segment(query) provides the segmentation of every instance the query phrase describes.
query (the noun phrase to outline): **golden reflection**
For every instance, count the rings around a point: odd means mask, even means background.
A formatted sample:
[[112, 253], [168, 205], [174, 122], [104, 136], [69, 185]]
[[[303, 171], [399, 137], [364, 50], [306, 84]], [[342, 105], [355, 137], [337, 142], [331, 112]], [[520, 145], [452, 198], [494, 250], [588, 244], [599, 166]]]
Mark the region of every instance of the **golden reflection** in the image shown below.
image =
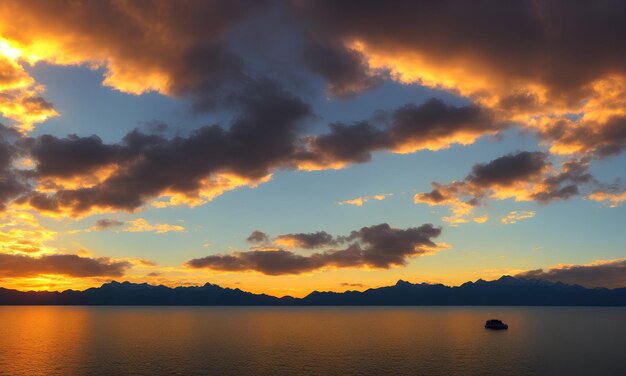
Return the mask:
[[[63, 374], [115, 375], [120, 374], [202, 374], [210, 370], [212, 374], [290, 374], [294, 373], [343, 375], [361, 374], [484, 374], [496, 369], [499, 374], [532, 374], [538, 367], [537, 359], [543, 359], [539, 365], [562, 375], [577, 369], [586, 374], [598, 370], [598, 364], [618, 364], [621, 332], [610, 329], [620, 320], [622, 312], [603, 308], [586, 309], [561, 307], [233, 307], [6, 307], [0, 311], [0, 370], [9, 375]], [[510, 330], [495, 332], [484, 329], [484, 321], [491, 318], [500, 318], [509, 325]], [[610, 351], [597, 345], [601, 339], [615, 345]], [[572, 358], [572, 348], [582, 355]], [[569, 330], [563, 331], [563, 323], [571, 324]]]

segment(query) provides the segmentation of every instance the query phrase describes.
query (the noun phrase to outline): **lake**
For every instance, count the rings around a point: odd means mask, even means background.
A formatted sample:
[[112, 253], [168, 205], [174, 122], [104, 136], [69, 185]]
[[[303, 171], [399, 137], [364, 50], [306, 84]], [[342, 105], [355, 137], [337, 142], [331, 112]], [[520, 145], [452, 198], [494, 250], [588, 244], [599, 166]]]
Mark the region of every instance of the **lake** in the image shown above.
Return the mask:
[[[626, 375], [626, 308], [576, 307], [255, 307], [0, 307], [0, 375], [405, 375], [521, 375], [544, 374], [577, 375]], [[491, 331], [483, 327], [485, 321], [492, 318], [500, 319], [510, 325], [508, 331]]]

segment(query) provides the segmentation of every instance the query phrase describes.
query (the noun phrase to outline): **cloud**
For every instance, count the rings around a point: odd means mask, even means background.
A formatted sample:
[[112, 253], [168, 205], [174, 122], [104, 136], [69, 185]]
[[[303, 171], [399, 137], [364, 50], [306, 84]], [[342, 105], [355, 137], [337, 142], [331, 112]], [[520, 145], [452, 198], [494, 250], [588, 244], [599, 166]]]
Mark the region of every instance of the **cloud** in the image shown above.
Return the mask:
[[595, 201], [607, 203], [609, 207], [614, 208], [619, 206], [626, 201], [626, 189], [616, 186], [614, 187], [607, 187], [603, 189], [596, 190], [589, 195], [588, 198]]
[[[179, 136], [170, 139], [134, 130], [127, 134], [120, 144], [104, 145], [99, 138], [71, 136], [61, 139], [51, 136], [44, 136], [22, 140], [23, 149], [32, 150], [32, 158], [35, 165], [34, 174], [40, 183], [36, 190], [20, 198], [19, 204], [26, 204], [40, 211], [80, 216], [96, 212], [119, 210], [133, 211], [154, 198], [163, 198], [153, 204], [157, 207], [186, 204], [193, 206], [203, 203], [224, 192], [242, 186], [253, 186], [269, 179], [274, 168], [288, 168], [294, 164], [298, 130], [304, 120], [310, 116], [310, 106], [280, 89], [275, 82], [255, 82], [243, 97], [235, 98], [237, 115], [228, 130], [216, 125], [200, 127], [185, 137]], [[84, 160], [77, 162], [81, 154], [86, 154]]]
[[507, 215], [501, 218], [501, 222], [505, 224], [512, 224], [516, 223], [521, 220], [532, 218], [537, 214], [533, 211], [526, 211], [522, 212], [512, 211]]
[[[390, 150], [396, 152], [412, 152], [406, 145], [418, 143], [425, 148], [431, 147], [421, 142], [433, 142], [436, 148], [443, 147], [450, 142], [465, 142], [455, 138], [468, 129], [500, 129], [481, 110], [471, 107], [453, 107], [435, 99], [418, 106], [404, 106], [390, 114], [391, 125], [387, 128], [365, 123], [350, 126], [331, 123], [331, 133], [314, 136], [300, 136], [303, 123], [312, 116], [310, 107], [300, 99], [286, 92], [274, 81], [253, 82], [241, 96], [232, 99], [236, 116], [228, 130], [216, 125], [199, 127], [185, 136], [167, 137], [132, 130], [117, 144], [105, 144], [98, 136], [82, 137], [73, 135], [63, 138], [48, 135], [18, 138], [15, 144], [21, 154], [29, 157], [33, 167], [27, 171], [9, 168], [8, 172], [26, 176], [15, 182], [25, 181], [6, 200], [17, 198], [16, 203], [52, 215], [79, 217], [91, 214], [123, 210], [131, 212], [149, 203], [156, 207], [186, 204], [192, 206], [202, 204], [227, 191], [244, 186], [255, 186], [268, 180], [275, 169], [318, 169], [339, 168], [347, 164], [367, 161], [375, 150]], [[384, 199], [386, 195], [373, 195], [351, 202], [357, 204], [372, 198], [378, 200]]]
[[247, 237], [246, 241], [250, 243], [262, 243], [269, 242], [269, 236], [265, 233], [261, 231], [257, 230], [255, 230]]
[[309, 155], [300, 165], [304, 169], [340, 168], [348, 164], [368, 162], [376, 151], [390, 151], [396, 153], [411, 153], [420, 150], [442, 150], [453, 144], [469, 145], [483, 135], [495, 135], [510, 125], [498, 120], [493, 114], [477, 105], [452, 106], [435, 97], [419, 105], [407, 104], [393, 111], [379, 114], [378, 118], [383, 117], [385, 126], [378, 126], [370, 121], [362, 121], [351, 124], [335, 123], [330, 124], [330, 133], [307, 138]]
[[562, 282], [568, 284], [577, 284], [591, 288], [596, 287], [617, 288], [626, 287], [626, 259], [616, 259], [614, 260], [604, 260], [591, 263], [578, 265], [570, 264], [563, 264], [552, 267], [545, 271], [541, 269], [532, 270], [521, 273], [517, 275], [518, 277], [542, 279], [555, 282]]
[[[383, 78], [450, 91], [472, 100], [473, 104], [454, 109], [432, 103], [425, 107], [409, 105], [392, 113], [393, 131], [380, 131], [367, 124], [336, 124], [329, 136], [311, 139], [311, 147], [326, 155], [301, 164], [310, 168], [368, 161], [373, 151], [384, 150], [406, 153], [424, 149], [438, 150], [453, 144], [468, 145], [484, 134], [495, 134], [514, 123], [538, 133], [549, 146], [551, 153], [600, 157], [622, 153], [626, 144], [626, 54], [614, 50], [624, 42], [624, 4], [615, 0], [600, 3], [522, 0], [512, 6], [485, 1], [470, 5], [456, 0], [435, 4], [428, 1], [370, 2], [300, 1], [283, 2], [238, 0], [173, 4], [167, 1], [100, 1], [86, 4], [65, 0], [49, 3], [5, 0], [0, 7], [0, 111], [26, 124], [40, 122], [56, 114], [53, 107], [41, 97], [42, 89], [22, 66], [42, 62], [57, 65], [83, 65], [104, 70], [104, 84], [127, 93], [138, 94], [150, 91], [191, 100], [196, 109], [206, 110], [229, 103], [230, 97], [246, 90], [247, 83], [264, 75], [302, 77], [312, 73], [326, 81], [330, 95], [349, 96], [377, 85]], [[252, 39], [264, 53], [245, 57], [246, 38]], [[353, 141], [343, 151], [335, 146], [343, 136]], [[277, 73], [275, 55], [296, 64], [281, 64], [281, 74]], [[273, 36], [291, 35], [288, 41]]]
[[358, 197], [353, 199], [346, 200], [338, 202], [339, 205], [352, 205], [362, 207], [368, 200], [373, 199], [379, 201], [385, 200], [388, 196], [392, 196], [393, 194], [388, 193], [386, 194], [380, 194], [369, 196]]
[[26, 172], [13, 168], [18, 161], [22, 153], [20, 148], [16, 144], [21, 137], [19, 133], [0, 124], [0, 211], [6, 209], [6, 204], [30, 189], [27, 181], [28, 175]]
[[343, 287], [358, 288], [364, 288], [368, 287], [368, 285], [360, 283], [353, 283], [347, 282], [343, 282], [339, 285]]
[[430, 206], [445, 205], [450, 207], [452, 215], [442, 219], [451, 224], [456, 225], [468, 222], [475, 208], [488, 199], [504, 200], [512, 198], [516, 201], [534, 201], [545, 204], [555, 201], [564, 200], [579, 194], [579, 187], [584, 186], [590, 187], [600, 185], [588, 172], [588, 160], [567, 160], [561, 164], [560, 170], [554, 171], [552, 165], [548, 160], [548, 155], [542, 152], [529, 152], [525, 151], [499, 157], [487, 163], [474, 165], [471, 172], [462, 180], [444, 184], [433, 182], [431, 191], [419, 193], [414, 196], [414, 202], [418, 204], [422, 203]]
[[[518, 124], [537, 133], [554, 154], [570, 155], [571, 164], [585, 167], [589, 160], [621, 153], [625, 146], [626, 70], [613, 46], [621, 43], [621, 5], [612, 1], [605, 5], [521, 0], [511, 8], [489, 2], [475, 4], [404, 1], [391, 5], [383, 1], [357, 2], [298, 1], [294, 2], [252, 1], [195, 2], [173, 5], [165, 1], [102, 1], [85, 4], [68, 1], [34, 3], [8, 0], [0, 4], [0, 41], [0, 92], [0, 111], [10, 115], [9, 105], [20, 104], [36, 122], [54, 115], [54, 107], [42, 97], [42, 89], [24, 68], [24, 64], [42, 62], [57, 65], [85, 65], [105, 71], [104, 84], [127, 93], [138, 94], [151, 91], [191, 101], [197, 111], [218, 108], [235, 114], [231, 124], [202, 126], [186, 135], [170, 137], [133, 130], [119, 143], [107, 144], [96, 136], [38, 136], [7, 144], [12, 161], [1, 170], [0, 205], [10, 202], [52, 215], [79, 217], [95, 213], [136, 210], [144, 206], [199, 205], [238, 187], [253, 187], [270, 179], [275, 169], [332, 169], [369, 161], [376, 152], [410, 153], [422, 150], [441, 150], [455, 144], [465, 145]], [[408, 104], [353, 123], [330, 123], [328, 133], [303, 135], [302, 124], [313, 116], [309, 105], [283, 88], [300, 89], [292, 82], [269, 82], [264, 75], [279, 76], [267, 52], [260, 61], [245, 56], [243, 39], [256, 35], [261, 49], [280, 43], [271, 38], [258, 36], [260, 23], [274, 35], [293, 35], [290, 44], [277, 46], [296, 67], [284, 65], [290, 78], [314, 74], [325, 79], [331, 96], [349, 96], [377, 85], [383, 78], [448, 90], [474, 102], [455, 106], [434, 98], [422, 104]], [[431, 204], [445, 199], [457, 212], [447, 219], [452, 222], [465, 221], [483, 194], [548, 202], [577, 195], [585, 173], [574, 177], [575, 169], [562, 165], [565, 174], [541, 181], [542, 190], [523, 187], [514, 163], [534, 170], [521, 159], [534, 156], [536, 165], [542, 164], [541, 153], [494, 161], [510, 166], [517, 183], [505, 185], [507, 171], [497, 171], [497, 165], [476, 166], [475, 175], [454, 186], [441, 184], [429, 195], [416, 199]], [[32, 157], [33, 170], [12, 167], [19, 153]], [[557, 14], [565, 14], [594, 32], [582, 32]], [[502, 182], [489, 181], [489, 170]], [[364, 204], [362, 197], [344, 203]], [[272, 16], [286, 22], [267, 23]], [[606, 15], [609, 25], [596, 23]], [[382, 26], [372, 31], [372, 19]]]
[[437, 245], [431, 240], [440, 234], [442, 230], [429, 224], [415, 228], [399, 229], [390, 227], [387, 223], [368, 227], [364, 227], [357, 231], [352, 231], [350, 235], [337, 238], [339, 242], [348, 243], [348, 247], [341, 249], [328, 249], [324, 251], [304, 256], [293, 252], [281, 249], [269, 250], [253, 250], [225, 255], [213, 255], [188, 261], [186, 265], [191, 268], [203, 268], [220, 271], [229, 271], [233, 272], [254, 271], [269, 275], [300, 274], [328, 268], [372, 268], [387, 269], [393, 266], [405, 265], [408, 258], [425, 254], [437, 250]]
[[186, 232], [186, 230], [183, 226], [177, 225], [165, 224], [161, 223], [151, 224], [143, 218], [138, 218], [133, 220], [129, 221], [127, 227], [122, 231], [127, 232], [153, 232], [157, 234], [161, 234], [169, 232]]
[[55, 238], [56, 232], [41, 225], [35, 216], [31, 212], [10, 209], [0, 213], [0, 253], [13, 254], [26, 254], [33, 255], [54, 252], [54, 249], [46, 245], [46, 242]]
[[322, 230], [314, 233], [301, 233], [280, 235], [273, 240], [274, 244], [287, 248], [299, 248], [310, 249], [333, 245], [337, 244], [337, 240], [331, 235]]
[[[626, 126], [624, 110], [626, 103], [626, 53], [614, 53], [615, 47], [625, 42], [625, 4], [616, 0], [601, 2], [541, 1], [525, 0], [510, 4], [480, 1], [469, 4], [462, 1], [431, 2], [426, 0], [391, 2], [383, 1], [323, 1], [300, 1], [295, 3], [300, 15], [308, 21], [311, 38], [324, 43], [342, 43], [345, 48], [357, 51], [361, 57], [355, 64], [355, 70], [364, 65], [371, 71], [387, 70], [389, 77], [406, 84], [417, 84], [455, 92], [535, 131], [550, 145], [552, 153], [603, 156], [622, 152], [626, 144]], [[376, 21], [376, 29], [370, 26]]]
[[346, 200], [338, 202], [339, 205], [351, 205], [360, 207], [363, 206], [363, 205], [366, 200], [364, 197], [357, 197], [357, 198]]
[[125, 222], [113, 219], [103, 218], [105, 219], [101, 219], [97, 220], [92, 228], [96, 231], [101, 231], [119, 227], [124, 226]]
[[116, 261], [106, 258], [93, 258], [83, 257], [76, 255], [65, 255], [59, 254], [34, 257], [22, 255], [0, 254], [0, 277], [28, 277], [51, 274], [54, 275], [64, 275], [74, 277], [92, 277], [96, 276], [121, 277], [132, 264], [127, 261]]
[[[42, 61], [60, 65], [74, 65], [85, 64], [106, 69], [104, 84], [128, 93], [139, 94], [148, 91], [155, 91], [169, 95], [191, 97], [200, 105], [206, 105], [210, 93], [215, 93], [225, 81], [241, 77], [239, 58], [226, 51], [227, 32], [260, 9], [267, 8], [268, 2], [237, 1], [195, 2], [175, 5], [169, 2], [154, 0], [137, 3], [125, 1], [99, 1], [95, 3], [78, 3], [68, 0], [27, 4], [19, 1], [3, 1], [0, 11], [2, 41], [18, 51], [31, 63]], [[99, 19], [96, 24], [87, 20]], [[14, 18], [14, 14], [20, 14], [19, 19]], [[11, 26], [6, 23], [13, 18]]]
[[353, 49], [347, 48], [341, 44], [331, 43], [324, 44], [318, 43], [311, 43], [304, 51], [305, 65], [312, 71], [318, 74], [328, 82], [328, 91], [332, 95], [340, 97], [348, 97], [381, 84], [382, 79], [382, 72], [374, 72], [370, 70], [367, 63], [361, 53]]
[[12, 47], [0, 36], [0, 113], [6, 118], [11, 120], [15, 123], [15, 127], [24, 132], [32, 129], [34, 124], [41, 122], [58, 115], [52, 104], [43, 99], [40, 95], [43, 91], [43, 86], [35, 84], [35, 81], [18, 61], [21, 57], [21, 51]]
[[482, 224], [487, 222], [489, 220], [489, 216], [486, 214], [483, 215], [478, 217], [471, 218], [476, 223]]
[[469, 183], [480, 187], [501, 186], [505, 187], [510, 186], [519, 181], [533, 178], [542, 172], [547, 165], [546, 160], [546, 154], [539, 152], [521, 152], [519, 153], [506, 155], [495, 159], [485, 164], [477, 164], [473, 166], [472, 171], [466, 179]]

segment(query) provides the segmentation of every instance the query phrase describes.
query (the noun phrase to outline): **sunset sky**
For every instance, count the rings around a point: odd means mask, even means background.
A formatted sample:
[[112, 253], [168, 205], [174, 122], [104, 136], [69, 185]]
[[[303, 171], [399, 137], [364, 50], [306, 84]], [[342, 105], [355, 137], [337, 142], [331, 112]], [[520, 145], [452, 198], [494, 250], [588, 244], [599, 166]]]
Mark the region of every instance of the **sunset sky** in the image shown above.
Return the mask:
[[398, 280], [456, 285], [477, 278], [492, 279], [508, 274], [601, 287], [626, 287], [626, 48], [626, 1], [307, 1], [181, 1], [139, 0], [82, 1], [70, 0], [32, 1], [2, 0], [0, 12], [0, 286], [24, 290], [85, 289], [113, 280], [179, 286], [209, 283], [274, 295], [304, 296], [313, 290], [357, 290], [393, 284]]

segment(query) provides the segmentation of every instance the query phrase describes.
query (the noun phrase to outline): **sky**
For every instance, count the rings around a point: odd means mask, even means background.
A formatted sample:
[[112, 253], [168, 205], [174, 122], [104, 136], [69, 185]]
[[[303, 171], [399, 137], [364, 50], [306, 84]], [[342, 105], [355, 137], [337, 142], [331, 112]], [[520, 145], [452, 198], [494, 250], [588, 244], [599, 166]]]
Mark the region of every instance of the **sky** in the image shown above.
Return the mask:
[[272, 0], [176, 1], [24, 1], [3, 0], [0, 7], [0, 286], [22, 290], [86, 289], [114, 280], [175, 286], [211, 284], [280, 296], [304, 296], [314, 290], [335, 291], [358, 290], [394, 284], [398, 280], [456, 285], [469, 281], [511, 275], [599, 287], [626, 287], [626, 187], [626, 53], [626, 4], [620, 1], [346, 1]]

